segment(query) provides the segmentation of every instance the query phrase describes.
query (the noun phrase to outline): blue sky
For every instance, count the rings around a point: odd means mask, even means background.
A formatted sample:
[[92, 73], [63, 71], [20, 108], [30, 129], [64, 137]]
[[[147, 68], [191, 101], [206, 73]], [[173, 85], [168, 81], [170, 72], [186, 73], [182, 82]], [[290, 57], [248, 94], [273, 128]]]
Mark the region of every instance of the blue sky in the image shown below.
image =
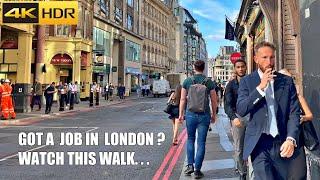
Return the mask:
[[189, 10], [189, 11], [198, 22], [200, 31], [205, 39], [207, 43], [208, 57], [215, 57], [219, 52], [219, 47], [226, 45], [236, 45], [236, 43], [228, 40], [224, 40], [225, 26], [225, 14], [231, 19], [235, 21], [239, 11], [241, 3], [241, 0], [180, 0], [180, 5]]

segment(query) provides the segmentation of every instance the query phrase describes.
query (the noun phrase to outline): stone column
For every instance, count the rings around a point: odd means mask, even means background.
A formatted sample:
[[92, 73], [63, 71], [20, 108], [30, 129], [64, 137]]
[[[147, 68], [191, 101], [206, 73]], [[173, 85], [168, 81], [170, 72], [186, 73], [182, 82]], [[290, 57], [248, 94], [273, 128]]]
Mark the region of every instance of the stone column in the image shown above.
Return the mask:
[[45, 42], [45, 27], [40, 25], [38, 25], [37, 28], [37, 45], [36, 56], [36, 60], [35, 65], [36, 63], [35, 74], [35, 79], [38, 79], [39, 82], [43, 84], [44, 82], [44, 75], [42, 71], [42, 69], [44, 65], [44, 60]]
[[18, 53], [18, 58], [17, 77], [15, 87], [14, 89], [15, 109], [16, 112], [29, 112], [30, 98], [29, 94], [31, 93], [31, 69], [32, 47], [32, 40], [33, 34], [29, 33], [25, 33], [21, 32], [20, 34], [19, 32], [18, 42], [19, 46]]

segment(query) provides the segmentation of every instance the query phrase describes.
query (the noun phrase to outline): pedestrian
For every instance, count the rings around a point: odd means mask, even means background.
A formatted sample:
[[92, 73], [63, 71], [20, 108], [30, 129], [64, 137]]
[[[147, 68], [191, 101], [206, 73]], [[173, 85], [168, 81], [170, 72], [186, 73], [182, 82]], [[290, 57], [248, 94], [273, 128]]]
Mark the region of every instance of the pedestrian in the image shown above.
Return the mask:
[[95, 89], [96, 95], [95, 97], [97, 98], [95, 98], [96, 100], [96, 106], [99, 106], [99, 101], [101, 90], [100, 84], [99, 83], [97, 84], [96, 85]]
[[91, 84], [90, 90], [89, 105], [91, 107], [93, 107], [94, 98], [96, 90], [96, 82], [93, 82], [93, 84]]
[[70, 89], [71, 94], [70, 95], [70, 106], [69, 110], [73, 110], [74, 108], [74, 104], [76, 100], [76, 96], [77, 88], [75, 84], [70, 83], [69, 87]]
[[244, 60], [240, 59], [241, 60], [237, 60], [234, 64], [234, 68], [236, 76], [233, 80], [230, 81], [226, 87], [225, 93], [224, 106], [225, 112], [228, 116], [229, 117], [231, 122], [232, 134], [234, 145], [234, 157], [236, 170], [239, 174], [240, 176], [240, 180], [244, 180], [246, 179], [247, 169], [245, 162], [242, 157], [243, 157], [244, 135], [245, 137], [246, 123], [247, 123], [244, 118], [240, 117], [236, 112], [236, 106], [238, 95], [238, 91], [240, 79], [244, 77], [246, 73], [247, 65], [246, 67], [246, 62]]
[[50, 86], [47, 87], [44, 93], [46, 101], [46, 107], [45, 114], [49, 114], [51, 111], [51, 109], [53, 101], [53, 96], [56, 91], [55, 90], [55, 82], [52, 82]]
[[146, 90], [146, 96], [149, 96], [150, 90], [150, 85], [148, 83], [145, 88]]
[[9, 79], [5, 79], [3, 84], [0, 86], [1, 102], [2, 120], [6, 120], [9, 119], [10, 116], [12, 120], [16, 118], [16, 115], [14, 111], [12, 96], [12, 87], [9, 85], [10, 81]]
[[259, 69], [249, 75], [242, 78], [239, 85], [237, 105], [237, 112], [242, 118], [250, 113], [250, 119], [248, 122], [245, 134], [243, 159], [247, 160], [250, 154], [251, 158], [255, 179], [282, 179], [284, 180], [288, 178], [288, 163], [299, 155], [299, 151], [296, 150], [299, 134], [300, 108], [296, 89], [292, 78], [279, 73], [273, 70], [275, 62], [275, 52], [276, 48], [273, 44], [266, 42], [262, 42], [257, 44], [254, 50], [255, 54], [254, 59]]
[[144, 98], [146, 91], [146, 85], [142, 85], [142, 95]]
[[104, 87], [104, 97], [107, 102], [109, 99], [109, 84], [107, 83]]
[[122, 84], [119, 84], [117, 91], [118, 89], [118, 95], [121, 101], [122, 98], [123, 99], [124, 90]]
[[60, 81], [58, 87], [57, 86], [59, 98], [59, 111], [64, 111], [66, 98], [67, 94], [66, 96], [67, 90], [66, 92], [66, 87], [67, 86], [63, 85], [62, 81]]
[[136, 87], [137, 97], [140, 98], [141, 94], [141, 88], [139, 84], [137, 84]]
[[113, 99], [114, 87], [112, 83], [110, 83], [109, 86], [109, 91], [110, 101], [113, 101]]
[[172, 107], [171, 112], [169, 118], [170, 119], [172, 120], [173, 130], [173, 136], [172, 145], [178, 145], [178, 138], [177, 140], [179, 125], [180, 124], [179, 117], [179, 107], [180, 103], [181, 93], [182, 86], [180, 84], [176, 86], [175, 90], [170, 96], [167, 103], [172, 103]]
[[42, 84], [37, 80], [39, 79], [36, 79], [32, 87], [32, 98], [30, 106], [31, 107], [31, 111], [33, 111], [33, 109], [34, 105], [38, 105], [38, 107], [39, 107], [37, 111], [40, 111], [41, 109], [41, 100], [43, 92], [42, 89]]
[[66, 96], [66, 106], [69, 106], [70, 104], [71, 95], [71, 91], [72, 87], [70, 86], [72, 86], [72, 82], [68, 82], [70, 83], [65, 83], [66, 89], [66, 93], [67, 91]]
[[75, 87], [75, 103], [78, 104], [80, 103], [80, 86], [76, 80], [74, 85]]
[[125, 99], [125, 95], [126, 91], [125, 85], [122, 85], [121, 90], [122, 88], [121, 92], [122, 90], [122, 99]]
[[[185, 116], [186, 121], [187, 131], [188, 136], [187, 145], [187, 154], [188, 164], [184, 172], [186, 176], [187, 175], [191, 175], [194, 171], [194, 176], [198, 179], [204, 176], [201, 170], [202, 164], [204, 159], [206, 138], [210, 123], [210, 119], [214, 124], [216, 116], [217, 96], [215, 91], [215, 87], [214, 83], [203, 74], [205, 67], [205, 61], [198, 60], [193, 64], [195, 75], [188, 78], [184, 81], [182, 86], [180, 103], [179, 112], [179, 120], [183, 121]], [[197, 152], [195, 157], [195, 146], [194, 148], [196, 130], [197, 132]], [[210, 108], [209, 103], [208, 96], [210, 96], [211, 102], [212, 113], [210, 117]], [[185, 108], [187, 104], [187, 109], [185, 114]]]
[[[289, 167], [288, 174], [289, 175], [288, 179], [294, 179], [305, 180], [307, 175], [307, 171], [306, 158], [304, 147], [304, 140], [302, 137], [302, 129], [300, 129], [300, 133], [299, 140], [300, 141], [299, 145], [296, 149], [296, 151], [300, 151], [299, 156], [294, 159], [289, 163]], [[306, 123], [313, 120], [313, 114], [310, 109], [304, 97], [300, 93], [298, 87], [297, 89], [297, 94], [300, 106], [301, 109], [304, 114], [301, 116], [300, 121], [301, 126], [299, 127], [301, 128], [303, 123]], [[291, 77], [292, 77], [292, 75], [287, 69], [283, 69], [278, 72]], [[308, 150], [313, 151], [313, 148]]]

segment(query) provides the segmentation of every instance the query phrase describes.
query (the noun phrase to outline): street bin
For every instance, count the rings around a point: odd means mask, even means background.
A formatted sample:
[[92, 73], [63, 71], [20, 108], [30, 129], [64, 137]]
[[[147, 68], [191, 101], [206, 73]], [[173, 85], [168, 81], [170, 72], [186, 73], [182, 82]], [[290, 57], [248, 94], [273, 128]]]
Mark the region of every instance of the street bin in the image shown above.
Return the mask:
[[31, 108], [30, 109], [31, 97], [31, 84], [24, 84], [20, 83], [22, 84], [15, 84], [14, 87], [13, 92], [13, 96], [14, 102], [15, 112], [22, 113], [26, 112], [30, 112]]

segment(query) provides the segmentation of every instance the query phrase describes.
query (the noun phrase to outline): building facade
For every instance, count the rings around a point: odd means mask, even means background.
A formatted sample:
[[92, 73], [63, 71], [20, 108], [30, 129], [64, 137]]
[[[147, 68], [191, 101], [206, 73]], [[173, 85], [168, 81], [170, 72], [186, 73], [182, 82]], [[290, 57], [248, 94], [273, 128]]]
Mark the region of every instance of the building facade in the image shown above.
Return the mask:
[[213, 58], [209, 58], [207, 62], [207, 77], [208, 77], [214, 80], [215, 79], [214, 76], [214, 67], [215, 59]]
[[112, 83], [116, 86], [124, 84], [126, 88], [126, 95], [129, 95], [131, 91], [137, 85], [141, 83], [142, 72], [141, 65], [142, 46], [141, 25], [141, 10], [143, 5], [141, 0], [116, 0], [112, 1], [106, 0], [95, 1], [93, 28], [93, 80], [98, 82], [104, 85], [108, 83]]
[[93, 8], [92, 1], [79, 0], [79, 10], [78, 25], [54, 25], [42, 26], [37, 28], [37, 55], [43, 56], [43, 61], [37, 59], [36, 65], [37, 69], [42, 66], [45, 66], [45, 72], [40, 75], [36, 72], [36, 78], [43, 81], [41, 82], [46, 85], [52, 82], [60, 82], [65, 83], [74, 82], [78, 82], [81, 88], [80, 97], [83, 98], [89, 98], [89, 93], [90, 85], [92, 81], [92, 39], [93, 25], [92, 27], [93, 19]]
[[235, 52], [235, 50], [233, 46], [222, 46], [221, 48], [220, 46], [220, 51], [216, 58], [214, 59], [213, 68], [213, 72], [214, 78], [216, 81], [216, 82], [225, 84], [228, 81], [232, 78], [234, 70], [234, 67], [230, 59], [231, 55], [231, 54]]
[[[175, 38], [172, 32], [175, 32], [175, 28], [173, 22], [173, 5], [172, 1], [148, 0], [143, 0], [142, 15], [142, 34], [144, 38], [142, 52], [142, 59], [143, 83], [148, 84], [152, 83], [153, 79], [159, 79], [163, 75], [169, 72], [174, 68], [175, 60], [174, 47]], [[169, 50], [169, 48], [173, 48], [173, 51]]]
[[33, 44], [34, 28], [32, 25], [4, 25], [0, 22], [1, 41], [0, 48], [0, 78], [9, 79], [15, 86], [14, 92], [15, 106], [17, 112], [27, 112], [30, 104], [30, 96], [32, 79], [33, 75], [31, 73], [31, 65], [35, 58], [35, 50], [34, 52], [35, 45]]
[[177, 59], [178, 59], [176, 71], [188, 74], [188, 75], [192, 74], [192, 65], [195, 60], [202, 60], [207, 62], [208, 56], [206, 47], [206, 43], [201, 34], [199, 30], [197, 22], [188, 10], [180, 6], [176, 6], [174, 13], [178, 20], [177, 22], [176, 35], [177, 39], [176, 43], [177, 49]]

